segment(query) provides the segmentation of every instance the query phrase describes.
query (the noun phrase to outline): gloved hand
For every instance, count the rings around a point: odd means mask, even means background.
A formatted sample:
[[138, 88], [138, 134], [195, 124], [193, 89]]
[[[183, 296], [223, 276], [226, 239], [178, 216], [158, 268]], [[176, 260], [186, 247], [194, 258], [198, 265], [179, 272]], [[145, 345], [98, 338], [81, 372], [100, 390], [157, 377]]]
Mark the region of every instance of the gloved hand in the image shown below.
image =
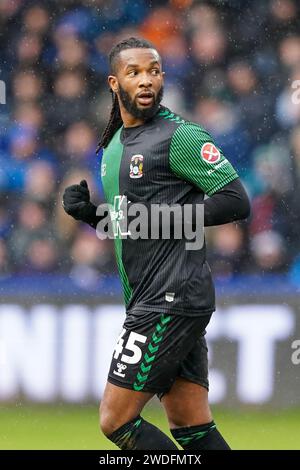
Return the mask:
[[62, 200], [63, 207], [66, 213], [72, 217], [77, 220], [83, 221], [93, 226], [96, 221], [96, 206], [90, 202], [90, 194], [88, 186], [86, 180], [82, 180], [79, 185], [72, 185], [66, 188], [63, 195], [63, 202]]

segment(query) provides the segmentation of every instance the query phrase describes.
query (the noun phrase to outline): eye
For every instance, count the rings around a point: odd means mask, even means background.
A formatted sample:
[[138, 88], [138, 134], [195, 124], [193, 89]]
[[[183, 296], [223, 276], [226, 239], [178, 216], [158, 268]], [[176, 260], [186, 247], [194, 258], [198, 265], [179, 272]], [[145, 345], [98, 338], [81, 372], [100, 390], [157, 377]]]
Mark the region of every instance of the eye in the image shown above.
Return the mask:
[[154, 75], [159, 75], [160, 71], [159, 69], [152, 69], [151, 73]]
[[130, 77], [136, 76], [137, 72], [136, 70], [132, 70], [130, 71], [129, 71], [127, 75]]

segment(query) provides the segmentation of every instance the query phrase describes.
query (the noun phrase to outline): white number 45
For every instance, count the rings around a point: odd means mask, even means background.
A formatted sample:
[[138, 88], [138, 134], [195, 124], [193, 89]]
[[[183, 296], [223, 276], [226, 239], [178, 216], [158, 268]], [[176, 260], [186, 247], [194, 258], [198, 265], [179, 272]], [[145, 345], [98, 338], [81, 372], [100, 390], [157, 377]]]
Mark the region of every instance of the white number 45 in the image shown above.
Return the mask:
[[130, 364], [135, 364], [139, 362], [142, 356], [142, 352], [139, 346], [136, 345], [137, 342], [142, 343], [146, 343], [147, 337], [143, 335], [133, 332], [130, 333], [129, 337], [125, 346], [124, 345], [124, 341], [123, 337], [127, 329], [123, 329], [117, 341], [114, 354], [114, 359], [118, 359], [120, 354], [122, 353], [123, 349], [126, 349], [134, 354], [129, 356], [128, 355], [122, 354], [121, 358], [121, 362], [124, 362]]

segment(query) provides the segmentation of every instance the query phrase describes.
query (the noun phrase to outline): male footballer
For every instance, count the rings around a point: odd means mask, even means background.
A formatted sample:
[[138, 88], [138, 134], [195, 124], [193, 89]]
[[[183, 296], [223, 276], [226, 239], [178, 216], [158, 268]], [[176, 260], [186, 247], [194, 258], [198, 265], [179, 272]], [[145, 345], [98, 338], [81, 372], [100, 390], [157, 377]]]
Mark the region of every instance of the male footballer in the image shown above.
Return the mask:
[[[198, 250], [187, 250], [185, 239], [143, 238], [130, 237], [130, 231], [128, 237], [118, 236], [114, 240], [117, 261], [126, 305], [126, 318], [114, 351], [105, 390], [100, 407], [100, 426], [103, 433], [121, 449], [152, 449], [156, 450], [177, 449], [173, 441], [155, 426], [142, 418], [141, 413], [147, 402], [155, 395], [159, 397], [167, 415], [171, 433], [182, 449], [189, 450], [230, 450], [229, 446], [216, 427], [208, 402], [208, 364], [205, 331], [215, 307], [214, 286], [205, 253], [205, 244]], [[98, 147], [103, 152], [101, 167], [102, 182], [107, 202], [118, 212], [118, 204], [125, 194], [132, 201], [147, 204], [181, 205], [201, 203], [204, 208], [204, 226], [219, 225], [248, 217], [250, 210], [249, 200], [236, 172], [208, 133], [199, 125], [188, 121], [161, 105], [164, 75], [160, 55], [149, 41], [132, 37], [117, 44], [109, 53], [110, 73], [108, 81], [113, 100], [110, 118]], [[96, 228], [101, 217], [96, 214], [97, 207], [91, 202], [87, 181], [66, 188], [62, 203], [66, 212], [77, 220], [81, 220]]]

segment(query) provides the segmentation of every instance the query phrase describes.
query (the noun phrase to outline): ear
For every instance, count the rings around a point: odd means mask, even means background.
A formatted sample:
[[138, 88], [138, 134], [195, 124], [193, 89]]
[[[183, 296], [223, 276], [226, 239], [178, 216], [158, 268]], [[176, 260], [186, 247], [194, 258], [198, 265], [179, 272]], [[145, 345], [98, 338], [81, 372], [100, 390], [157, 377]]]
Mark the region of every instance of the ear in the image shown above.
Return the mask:
[[114, 93], [117, 93], [119, 90], [119, 86], [118, 81], [116, 76], [110, 75], [108, 77], [108, 83], [111, 89]]

